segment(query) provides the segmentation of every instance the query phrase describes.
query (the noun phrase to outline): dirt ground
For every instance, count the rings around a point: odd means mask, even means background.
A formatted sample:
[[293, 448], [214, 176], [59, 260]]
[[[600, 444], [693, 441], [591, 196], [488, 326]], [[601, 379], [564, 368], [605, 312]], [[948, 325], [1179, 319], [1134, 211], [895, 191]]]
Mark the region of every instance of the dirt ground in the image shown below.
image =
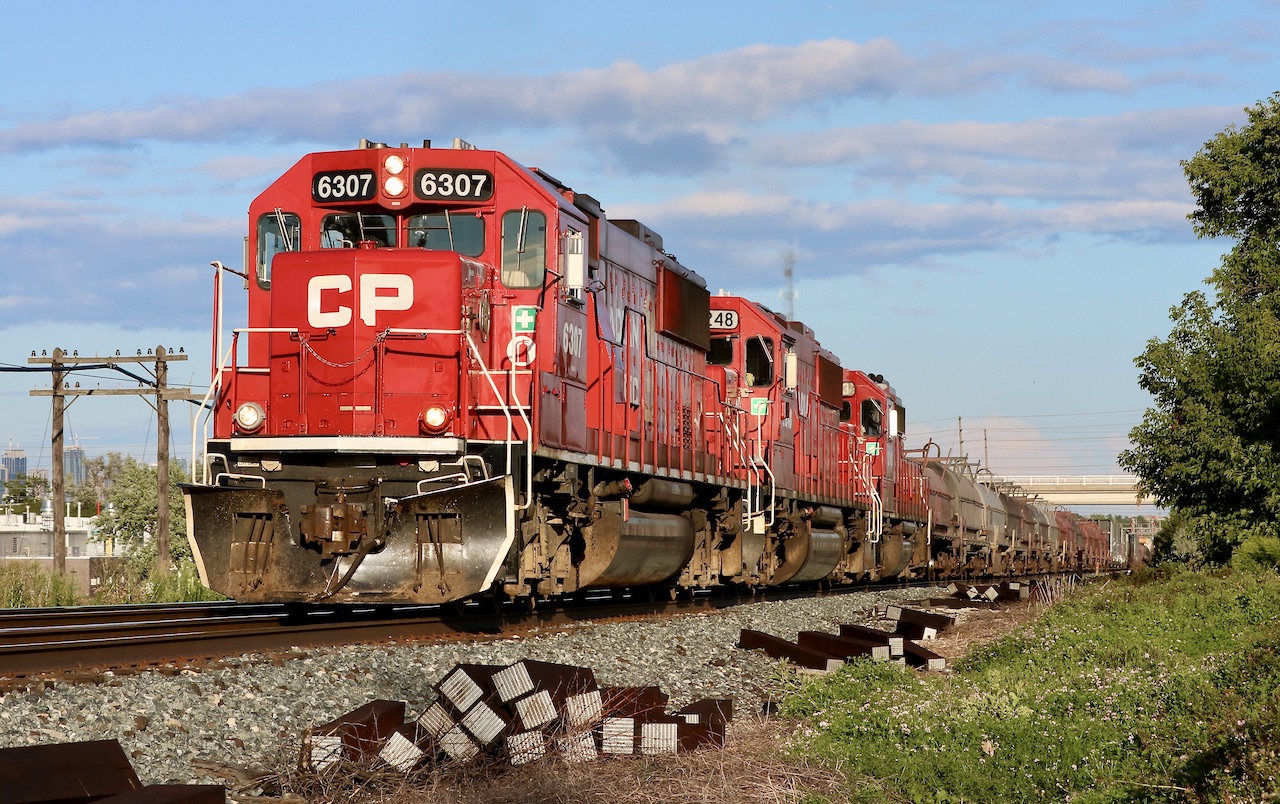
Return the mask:
[[965, 656], [973, 649], [997, 640], [1016, 632], [1038, 619], [1046, 610], [1044, 605], [1032, 599], [1013, 602], [1001, 603], [998, 607], [986, 609], [928, 609], [929, 611], [954, 617], [955, 624], [941, 632], [937, 637], [921, 644], [945, 658], [949, 664]]

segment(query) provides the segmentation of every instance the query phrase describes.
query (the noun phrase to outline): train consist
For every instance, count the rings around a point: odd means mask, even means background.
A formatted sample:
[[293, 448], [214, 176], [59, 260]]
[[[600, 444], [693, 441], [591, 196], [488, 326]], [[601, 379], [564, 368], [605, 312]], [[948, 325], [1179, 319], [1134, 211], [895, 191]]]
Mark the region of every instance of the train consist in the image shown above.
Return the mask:
[[973, 466], [928, 448], [908, 454], [903, 403], [883, 376], [845, 368], [808, 327], [741, 296], [710, 294], [703, 279], [666, 251], [660, 235], [636, 220], [610, 220], [597, 200], [507, 156], [455, 141], [449, 149], [363, 142], [358, 149], [306, 155], [251, 203], [244, 273], [248, 325], [223, 332], [224, 267], [217, 263], [211, 415], [196, 427], [205, 458], [194, 483], [184, 487], [190, 540], [204, 584], [239, 601], [440, 603], [480, 596], [529, 599], [618, 586], [667, 593], [724, 585], [841, 584], [892, 577], [966, 578], [1105, 567], [1123, 559], [1096, 524], [1034, 503], [1012, 489], [983, 482]]

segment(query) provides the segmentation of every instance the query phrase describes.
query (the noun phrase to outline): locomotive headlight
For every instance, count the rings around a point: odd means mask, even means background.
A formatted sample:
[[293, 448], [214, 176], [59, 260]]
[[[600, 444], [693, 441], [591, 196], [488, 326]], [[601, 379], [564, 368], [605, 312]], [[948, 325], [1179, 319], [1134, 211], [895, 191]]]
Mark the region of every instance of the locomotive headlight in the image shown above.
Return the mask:
[[261, 428], [265, 421], [265, 412], [262, 406], [254, 402], [247, 402], [239, 406], [234, 415], [234, 421], [239, 430], [246, 432], [253, 432]]
[[423, 430], [431, 434], [438, 434], [444, 432], [450, 424], [452, 416], [448, 409], [440, 405], [432, 404], [424, 408], [421, 423]]
[[400, 177], [392, 175], [388, 177], [384, 180], [383, 187], [385, 194], [391, 197], [398, 197], [404, 194], [406, 190], [405, 182]]
[[384, 168], [386, 172], [394, 176], [398, 176], [405, 169], [405, 161], [403, 157], [397, 154], [393, 154], [386, 157], [384, 161]]

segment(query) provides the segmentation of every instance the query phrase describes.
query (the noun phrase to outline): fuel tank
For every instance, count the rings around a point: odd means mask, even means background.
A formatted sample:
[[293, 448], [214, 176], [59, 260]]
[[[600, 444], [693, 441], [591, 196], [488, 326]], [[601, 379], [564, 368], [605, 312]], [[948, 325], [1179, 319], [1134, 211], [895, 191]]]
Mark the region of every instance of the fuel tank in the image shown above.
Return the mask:
[[783, 561], [768, 580], [769, 585], [777, 585], [821, 580], [831, 574], [844, 555], [843, 539], [840, 533], [811, 525], [806, 531], [798, 531], [782, 543]]
[[681, 515], [639, 510], [620, 501], [601, 503], [598, 518], [582, 531], [585, 541], [584, 557], [578, 566], [578, 588], [593, 588], [646, 585], [668, 580], [681, 571], [693, 553], [695, 534], [692, 522]]

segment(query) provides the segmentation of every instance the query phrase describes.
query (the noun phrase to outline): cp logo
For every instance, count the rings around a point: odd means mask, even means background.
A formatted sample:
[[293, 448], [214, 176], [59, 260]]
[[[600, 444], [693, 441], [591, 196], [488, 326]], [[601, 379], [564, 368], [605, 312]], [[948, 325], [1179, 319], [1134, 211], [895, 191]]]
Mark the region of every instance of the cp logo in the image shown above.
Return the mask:
[[[359, 294], [358, 301], [361, 321], [369, 327], [374, 327], [379, 312], [409, 310], [413, 302], [413, 280], [408, 274], [366, 274], [359, 277]], [[319, 275], [311, 278], [308, 283], [307, 306], [308, 324], [315, 328], [343, 327], [352, 322], [353, 308], [342, 303], [353, 290], [352, 277], [345, 275]]]

